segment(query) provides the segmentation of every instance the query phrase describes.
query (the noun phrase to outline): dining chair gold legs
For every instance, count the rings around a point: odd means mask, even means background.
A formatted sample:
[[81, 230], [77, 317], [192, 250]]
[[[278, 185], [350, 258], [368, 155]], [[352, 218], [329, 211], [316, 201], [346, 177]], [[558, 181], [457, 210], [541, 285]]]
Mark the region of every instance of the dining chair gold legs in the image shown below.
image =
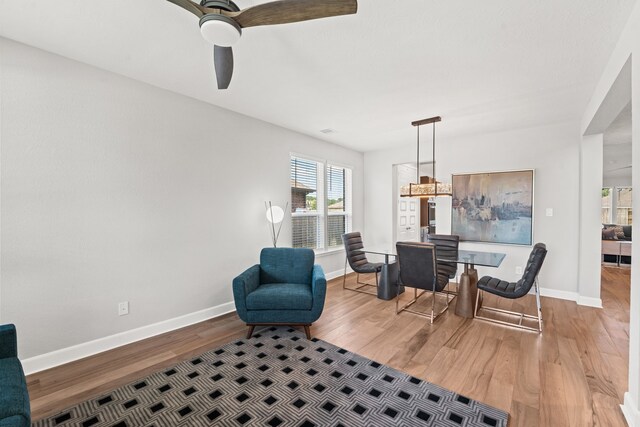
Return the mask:
[[[534, 282], [537, 310], [537, 314], [536, 316], [518, 312], [495, 308], [496, 307], [486, 307], [482, 305], [484, 296], [484, 291], [478, 290], [476, 298], [476, 303], [474, 315], [475, 318], [486, 322], [498, 324], [525, 330], [541, 333], [542, 331], [542, 314], [538, 279], [536, 278]], [[479, 315], [478, 313], [480, 310], [484, 310], [497, 313], [505, 314], [511, 316], [517, 316], [516, 323], [497, 319]], [[532, 320], [537, 320], [537, 328], [524, 325], [523, 322], [525, 319]]]
[[[449, 298], [450, 292], [441, 292], [422, 290], [419, 294], [417, 288], [414, 288], [414, 296], [412, 300], [400, 307], [399, 304], [399, 290], [396, 299], [396, 315], [404, 311], [426, 317], [430, 319], [430, 323], [432, 323], [449, 308], [450, 302], [455, 298], [455, 294], [450, 300]], [[430, 313], [428, 312], [413, 310], [408, 307], [410, 307], [417, 302], [420, 297], [427, 292], [432, 293], [432, 301]], [[437, 296], [446, 298], [446, 303], [440, 310], [436, 312], [436, 298]]]
[[356, 272], [356, 284], [361, 286], [351, 287], [346, 286], [347, 265], [348, 260], [345, 259], [344, 271], [343, 276], [343, 289], [374, 295], [377, 295], [378, 285], [379, 284], [378, 273], [370, 273], [375, 275], [375, 284], [360, 281], [360, 273]]

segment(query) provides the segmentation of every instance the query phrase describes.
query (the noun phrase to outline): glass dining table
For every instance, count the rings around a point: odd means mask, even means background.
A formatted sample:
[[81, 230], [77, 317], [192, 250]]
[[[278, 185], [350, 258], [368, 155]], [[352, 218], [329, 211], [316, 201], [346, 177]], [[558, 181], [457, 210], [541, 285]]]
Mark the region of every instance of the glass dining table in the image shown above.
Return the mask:
[[[456, 260], [449, 258], [439, 258], [436, 251], [436, 256], [437, 260], [442, 261], [454, 262], [464, 265], [464, 270], [460, 276], [455, 313], [460, 316], [468, 318], [474, 318], [474, 306], [476, 298], [478, 275], [475, 266], [493, 267], [496, 268], [500, 266], [507, 254], [502, 253], [460, 249]], [[395, 261], [397, 254], [395, 249], [383, 248], [377, 248], [364, 248], [360, 251], [369, 254], [384, 256], [384, 262], [379, 281], [378, 298], [389, 300], [395, 297], [397, 293], [398, 269], [398, 265]]]

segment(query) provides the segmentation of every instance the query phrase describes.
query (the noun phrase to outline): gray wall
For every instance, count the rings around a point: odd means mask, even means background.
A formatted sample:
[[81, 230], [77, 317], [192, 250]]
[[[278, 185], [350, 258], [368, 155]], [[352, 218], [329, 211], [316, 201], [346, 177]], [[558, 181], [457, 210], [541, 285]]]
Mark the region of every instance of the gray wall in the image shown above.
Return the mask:
[[[260, 248], [271, 245], [263, 204], [266, 199], [282, 205], [289, 199], [289, 152], [296, 152], [353, 166], [353, 229], [363, 228], [363, 155], [247, 117], [23, 45], [0, 38], [1, 140], [1, 254], [0, 323], [16, 322], [20, 334], [20, 355], [27, 358], [230, 302], [232, 278], [257, 260]], [[317, 258], [327, 272], [339, 271], [343, 264], [343, 252]], [[130, 301], [130, 315], [118, 317], [117, 302]], [[280, 237], [280, 245], [290, 245], [291, 231], [287, 221]]]

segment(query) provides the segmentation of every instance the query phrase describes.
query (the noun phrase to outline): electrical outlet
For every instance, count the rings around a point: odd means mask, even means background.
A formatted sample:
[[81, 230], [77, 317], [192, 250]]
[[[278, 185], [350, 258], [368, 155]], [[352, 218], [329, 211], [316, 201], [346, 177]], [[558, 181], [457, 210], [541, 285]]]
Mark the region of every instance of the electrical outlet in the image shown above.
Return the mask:
[[118, 304], [118, 314], [119, 316], [128, 315], [129, 313], [129, 303], [130, 302], [126, 301]]
[[516, 274], [521, 275], [522, 275], [523, 271], [522, 272], [522, 267], [520, 266], [516, 266], [515, 269]]
[[549, 217], [553, 217], [553, 208], [546, 208], [546, 216]]

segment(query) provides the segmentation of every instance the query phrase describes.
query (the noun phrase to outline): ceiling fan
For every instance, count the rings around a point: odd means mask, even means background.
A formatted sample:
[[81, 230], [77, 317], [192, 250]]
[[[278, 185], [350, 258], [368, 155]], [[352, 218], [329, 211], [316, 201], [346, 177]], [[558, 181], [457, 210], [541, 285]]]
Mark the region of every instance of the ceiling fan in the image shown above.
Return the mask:
[[628, 165], [628, 166], [621, 167], [609, 170], [608, 172], [612, 172], [621, 170], [628, 169], [632, 168], [632, 165]]
[[243, 28], [258, 26], [283, 24], [357, 13], [357, 0], [279, 0], [255, 6], [242, 10], [231, 0], [202, 0], [199, 4], [188, 0], [166, 0], [194, 14], [200, 19], [199, 24], [203, 38], [214, 45], [214, 65], [218, 89], [224, 89], [228, 88], [233, 72], [233, 55], [231, 46], [239, 40], [242, 33]]

